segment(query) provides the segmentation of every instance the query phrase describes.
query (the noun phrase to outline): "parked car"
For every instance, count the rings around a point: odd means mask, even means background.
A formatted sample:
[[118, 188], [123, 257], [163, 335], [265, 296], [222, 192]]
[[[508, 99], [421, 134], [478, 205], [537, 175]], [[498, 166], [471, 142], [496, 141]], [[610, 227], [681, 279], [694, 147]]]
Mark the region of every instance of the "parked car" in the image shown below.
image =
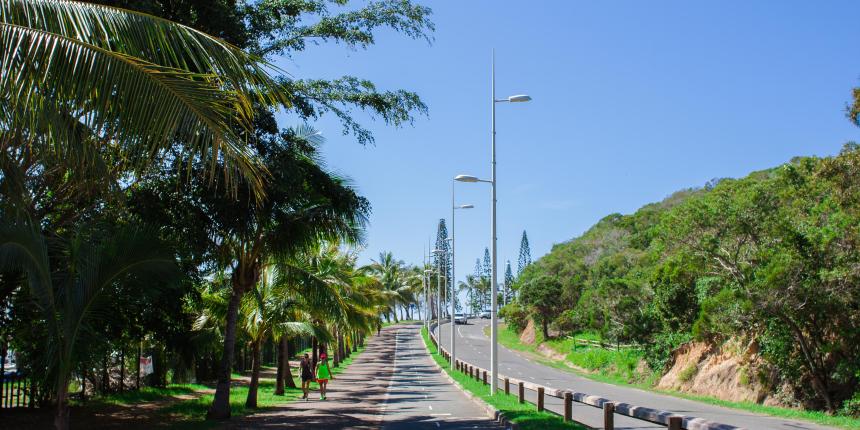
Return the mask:
[[482, 319], [489, 319], [491, 318], [491, 314], [490, 310], [484, 310], [480, 313], [479, 317]]
[[465, 314], [461, 313], [455, 313], [454, 318], [455, 325], [456, 324], [468, 324], [468, 320]]

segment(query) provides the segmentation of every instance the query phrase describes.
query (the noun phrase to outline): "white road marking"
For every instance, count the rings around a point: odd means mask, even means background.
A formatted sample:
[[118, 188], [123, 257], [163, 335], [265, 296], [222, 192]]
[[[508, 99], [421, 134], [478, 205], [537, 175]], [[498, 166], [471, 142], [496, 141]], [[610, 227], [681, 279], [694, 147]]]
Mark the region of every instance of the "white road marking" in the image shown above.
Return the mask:
[[433, 410], [432, 405], [428, 405], [429, 409], [432, 410]]
[[453, 414], [449, 413], [433, 413], [435, 414], [430, 414], [430, 416], [450, 416]]

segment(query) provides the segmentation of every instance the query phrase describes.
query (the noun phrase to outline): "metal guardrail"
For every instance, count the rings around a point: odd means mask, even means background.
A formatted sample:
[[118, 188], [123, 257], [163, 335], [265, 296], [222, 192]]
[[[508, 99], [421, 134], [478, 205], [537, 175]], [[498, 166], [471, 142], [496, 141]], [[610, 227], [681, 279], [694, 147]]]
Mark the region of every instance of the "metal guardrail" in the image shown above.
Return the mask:
[[[505, 394], [511, 395], [511, 386], [517, 387], [518, 402], [535, 404], [538, 411], [544, 411], [562, 416], [565, 421], [572, 421], [572, 406], [574, 402], [604, 410], [604, 429], [614, 429], [614, 418], [615, 414], [666, 426], [671, 430], [746, 430], [744, 428], [709, 421], [702, 418], [677, 414], [667, 411], [638, 406], [623, 402], [618, 402], [598, 396], [566, 390], [553, 388], [499, 374], [499, 378]], [[455, 363], [455, 370], [463, 373], [487, 386], [489, 370], [476, 366], [471, 363], [457, 359]], [[544, 408], [545, 396], [557, 398], [564, 401], [564, 412], [561, 414]], [[433, 331], [437, 323], [430, 323], [430, 339], [438, 349], [438, 341]], [[536, 404], [525, 398], [525, 390], [536, 392]], [[450, 362], [450, 354], [443, 346], [441, 350], [444, 358]]]

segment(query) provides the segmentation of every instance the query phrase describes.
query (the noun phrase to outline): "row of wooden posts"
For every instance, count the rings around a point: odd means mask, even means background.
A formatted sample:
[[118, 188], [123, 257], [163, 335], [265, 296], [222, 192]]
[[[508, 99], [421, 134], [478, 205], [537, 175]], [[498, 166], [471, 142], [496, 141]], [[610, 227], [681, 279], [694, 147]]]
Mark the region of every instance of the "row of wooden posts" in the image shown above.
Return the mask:
[[[574, 398], [573, 392], [564, 391], [557, 395], [546, 394], [546, 387], [536, 386], [537, 399], [536, 403], [537, 411], [555, 413], [554, 411], [544, 409], [545, 397], [549, 395], [563, 400], [564, 406], [563, 418], [565, 422], [571, 422]], [[454, 369], [485, 385], [489, 385], [487, 370], [474, 366], [467, 362], [456, 359]], [[602, 407], [604, 414], [604, 430], [614, 430], [614, 416], [616, 412], [615, 402], [603, 402]], [[667, 418], [667, 430], [682, 430], [683, 416], [671, 416]], [[519, 403], [526, 403], [525, 392], [526, 386], [524, 381], [517, 381], [517, 394]], [[502, 377], [505, 395], [511, 395], [511, 379], [507, 377]], [[451, 360], [450, 354], [442, 348], [442, 355], [449, 363]], [[591, 406], [598, 407], [589, 403], [577, 402]], [[436, 344], [436, 338], [431, 336], [432, 341]]]

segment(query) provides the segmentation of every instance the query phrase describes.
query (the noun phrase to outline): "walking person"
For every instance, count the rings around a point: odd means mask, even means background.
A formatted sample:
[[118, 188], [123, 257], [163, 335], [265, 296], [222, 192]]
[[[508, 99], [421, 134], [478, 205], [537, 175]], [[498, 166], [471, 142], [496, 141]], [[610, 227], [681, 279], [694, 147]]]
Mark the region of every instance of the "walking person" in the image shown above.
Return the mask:
[[327, 384], [329, 379], [333, 380], [335, 379], [332, 374], [329, 365], [327, 355], [326, 353], [320, 353], [320, 361], [317, 365], [316, 370], [316, 379], [320, 387], [320, 400], [326, 400], [326, 396]]
[[314, 374], [313, 369], [312, 362], [307, 352], [302, 358], [300, 362], [300, 367], [302, 388], [303, 394], [302, 399], [307, 400], [309, 395], [310, 384], [314, 379]]

